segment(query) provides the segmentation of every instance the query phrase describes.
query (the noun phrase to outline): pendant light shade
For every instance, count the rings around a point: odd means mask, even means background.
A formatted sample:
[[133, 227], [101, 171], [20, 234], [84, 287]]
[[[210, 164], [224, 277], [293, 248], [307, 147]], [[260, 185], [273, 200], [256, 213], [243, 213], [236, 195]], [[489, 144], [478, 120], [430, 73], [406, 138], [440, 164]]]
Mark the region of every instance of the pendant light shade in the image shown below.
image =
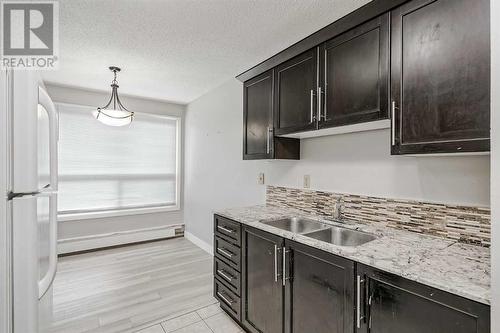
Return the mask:
[[112, 89], [110, 98], [106, 105], [98, 108], [92, 112], [93, 116], [102, 123], [106, 125], [113, 126], [122, 126], [129, 125], [133, 120], [134, 112], [128, 111], [122, 104], [119, 98], [118, 94], [118, 90], [119, 86], [117, 80], [117, 74], [121, 69], [114, 66], [108, 67], [114, 74], [114, 78], [111, 84]]

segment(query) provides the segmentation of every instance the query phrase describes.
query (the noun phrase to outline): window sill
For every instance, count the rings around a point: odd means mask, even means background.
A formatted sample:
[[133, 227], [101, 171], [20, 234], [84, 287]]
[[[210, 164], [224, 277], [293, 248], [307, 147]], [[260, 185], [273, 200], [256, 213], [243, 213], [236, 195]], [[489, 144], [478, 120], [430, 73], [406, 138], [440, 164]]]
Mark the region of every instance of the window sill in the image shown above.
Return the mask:
[[180, 211], [179, 205], [174, 206], [154, 207], [141, 208], [137, 208], [118, 210], [114, 210], [82, 213], [66, 214], [58, 215], [58, 222], [71, 221], [93, 219], [105, 218], [109, 217], [128, 216], [144, 214], [166, 212]]

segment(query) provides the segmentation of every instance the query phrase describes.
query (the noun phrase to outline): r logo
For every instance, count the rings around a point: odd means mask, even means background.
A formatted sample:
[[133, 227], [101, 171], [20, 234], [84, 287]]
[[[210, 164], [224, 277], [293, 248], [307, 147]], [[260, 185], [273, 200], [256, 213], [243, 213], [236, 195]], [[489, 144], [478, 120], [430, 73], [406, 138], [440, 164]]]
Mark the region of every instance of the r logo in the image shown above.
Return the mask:
[[2, 2], [3, 40], [3, 56], [50, 56], [54, 55], [54, 3], [47, 3], [33, 2], [29, 3], [23, 2]]

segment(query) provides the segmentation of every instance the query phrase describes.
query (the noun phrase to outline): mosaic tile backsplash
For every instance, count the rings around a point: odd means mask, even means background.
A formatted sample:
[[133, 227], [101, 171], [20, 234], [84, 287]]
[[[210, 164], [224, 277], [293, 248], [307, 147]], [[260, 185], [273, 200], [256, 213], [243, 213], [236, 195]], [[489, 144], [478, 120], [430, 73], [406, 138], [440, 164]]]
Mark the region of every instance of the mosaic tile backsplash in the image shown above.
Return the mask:
[[299, 209], [310, 214], [332, 217], [335, 204], [339, 199], [343, 201], [343, 215], [345, 219], [364, 224], [377, 225], [437, 236], [465, 243], [489, 247], [491, 243], [490, 208], [433, 203], [410, 200], [393, 199], [346, 194], [272, 186], [267, 186], [266, 205]]

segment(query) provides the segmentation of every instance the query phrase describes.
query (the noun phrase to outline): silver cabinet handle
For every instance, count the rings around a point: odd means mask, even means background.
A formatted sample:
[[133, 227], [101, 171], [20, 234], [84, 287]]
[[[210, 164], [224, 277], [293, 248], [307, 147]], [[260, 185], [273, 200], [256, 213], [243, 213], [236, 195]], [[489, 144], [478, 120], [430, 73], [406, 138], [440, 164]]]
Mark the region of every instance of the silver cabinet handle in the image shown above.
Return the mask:
[[234, 254], [222, 248], [217, 248], [218, 251], [222, 254], [230, 258], [232, 258]]
[[391, 143], [393, 147], [395, 144], [395, 116], [396, 106], [396, 102], [393, 100], [391, 104]]
[[325, 113], [323, 116], [321, 115], [322, 101], [322, 88], [320, 87], [318, 87], [318, 121], [321, 121], [322, 117], [325, 122], [326, 120], [326, 110], [325, 108]]
[[224, 270], [219, 269], [218, 268], [217, 273], [225, 279], [229, 281], [230, 282], [232, 282], [234, 278], [234, 276], [232, 276], [224, 271]]
[[315, 121], [314, 112], [314, 91], [312, 88], [310, 91], [310, 123], [313, 123]]
[[272, 131], [273, 131], [271, 127], [269, 125], [267, 128], [267, 134], [266, 151], [268, 155], [270, 152], [270, 143]]
[[288, 252], [284, 246], [282, 249], [282, 285], [284, 286], [286, 285], [286, 281], [290, 278], [286, 276], [286, 269], [287, 271], [286, 264], [286, 254], [290, 252], [289, 250]]
[[217, 227], [218, 229], [228, 233], [234, 233], [235, 231], [235, 230], [228, 228], [227, 228], [223, 226], [218, 225]]
[[236, 302], [230, 299], [225, 297], [221, 292], [217, 292], [218, 297], [220, 298], [226, 303], [230, 306]]
[[[372, 322], [371, 311], [368, 318], [368, 328], [369, 332], [371, 330]], [[368, 305], [371, 308], [373, 296], [373, 294], [369, 296]]]
[[274, 281], [277, 282], [278, 282], [279, 273], [278, 272], [278, 253], [280, 250], [276, 244], [274, 244]]
[[356, 318], [357, 328], [361, 328], [361, 322], [364, 318], [365, 317], [361, 315], [361, 284], [365, 282], [362, 278], [361, 280], [361, 276], [357, 275], [357, 293], [356, 312]]

